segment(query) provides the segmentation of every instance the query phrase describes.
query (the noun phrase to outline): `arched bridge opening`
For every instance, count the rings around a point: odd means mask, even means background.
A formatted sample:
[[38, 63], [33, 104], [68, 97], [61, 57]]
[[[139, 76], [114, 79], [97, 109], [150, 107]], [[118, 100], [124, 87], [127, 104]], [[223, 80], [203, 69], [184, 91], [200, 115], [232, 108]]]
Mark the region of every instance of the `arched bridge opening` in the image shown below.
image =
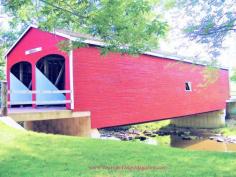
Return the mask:
[[[64, 57], [60, 55], [52, 54], [53, 55], [48, 55], [38, 60], [36, 64], [36, 92], [39, 91], [36, 94], [36, 99], [38, 103], [37, 105], [58, 106], [65, 106], [66, 101], [65, 92], [65, 59]], [[48, 91], [48, 93], [39, 93], [42, 91]]]
[[[15, 107], [24, 106], [30, 106], [33, 104], [31, 103], [32, 97], [32, 93], [30, 92], [32, 89], [32, 67], [30, 63], [25, 61], [20, 62], [16, 63], [11, 67], [10, 72], [10, 84], [11, 90], [17, 90], [18, 92], [19, 93], [12, 93], [10, 96], [11, 102], [12, 104], [11, 105]], [[25, 94], [21, 94], [20, 92], [28, 92]]]
[[49, 55], [42, 58], [38, 61], [36, 65], [37, 69], [39, 69], [49, 81], [56, 86], [58, 90], [64, 90], [65, 88], [65, 59], [63, 56], [59, 55]]

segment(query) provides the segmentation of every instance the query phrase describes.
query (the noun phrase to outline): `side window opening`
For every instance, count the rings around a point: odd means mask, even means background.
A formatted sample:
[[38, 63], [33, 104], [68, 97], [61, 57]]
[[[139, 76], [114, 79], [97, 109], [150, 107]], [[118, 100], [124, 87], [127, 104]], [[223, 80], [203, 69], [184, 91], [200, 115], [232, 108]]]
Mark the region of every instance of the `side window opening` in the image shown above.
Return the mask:
[[185, 82], [185, 91], [192, 91], [192, 87], [191, 82]]

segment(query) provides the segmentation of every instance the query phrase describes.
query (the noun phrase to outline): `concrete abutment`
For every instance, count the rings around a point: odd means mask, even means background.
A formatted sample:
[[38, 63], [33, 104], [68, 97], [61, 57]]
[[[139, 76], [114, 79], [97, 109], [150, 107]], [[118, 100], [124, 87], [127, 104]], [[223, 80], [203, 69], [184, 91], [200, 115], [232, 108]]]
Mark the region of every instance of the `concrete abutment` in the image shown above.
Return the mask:
[[59, 119], [47, 120], [31, 121], [27, 121], [23, 124], [26, 129], [38, 132], [50, 133], [55, 134], [59, 134], [75, 136], [91, 137], [92, 135], [91, 122], [90, 117], [81, 117], [77, 118], [73, 118]]
[[216, 110], [218, 111], [214, 111], [203, 113], [186, 116], [176, 118], [171, 120], [171, 124], [175, 125], [177, 127], [182, 127], [201, 128], [219, 128], [224, 126], [225, 124], [225, 110]]

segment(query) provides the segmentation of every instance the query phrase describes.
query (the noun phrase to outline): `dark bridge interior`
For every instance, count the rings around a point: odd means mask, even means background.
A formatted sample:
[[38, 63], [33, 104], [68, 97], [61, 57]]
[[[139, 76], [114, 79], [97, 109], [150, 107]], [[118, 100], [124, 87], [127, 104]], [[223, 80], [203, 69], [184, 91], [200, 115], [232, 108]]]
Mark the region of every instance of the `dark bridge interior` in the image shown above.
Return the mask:
[[64, 90], [65, 88], [65, 58], [59, 55], [49, 55], [42, 58], [38, 61], [36, 65], [39, 70], [60, 90]]
[[28, 62], [19, 62], [12, 66], [11, 71], [11, 73], [23, 83], [28, 89], [32, 90], [32, 68], [30, 63]]

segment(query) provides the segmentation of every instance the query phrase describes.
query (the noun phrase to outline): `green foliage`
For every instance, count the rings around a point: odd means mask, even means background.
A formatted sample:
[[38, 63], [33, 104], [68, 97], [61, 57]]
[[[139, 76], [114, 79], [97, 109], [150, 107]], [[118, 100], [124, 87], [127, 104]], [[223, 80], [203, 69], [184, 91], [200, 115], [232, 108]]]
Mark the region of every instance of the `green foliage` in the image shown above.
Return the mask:
[[[70, 30], [75, 32], [86, 33], [99, 38], [106, 43], [105, 50], [114, 51], [125, 53], [137, 54], [145, 51], [149, 51], [158, 47], [159, 38], [163, 38], [168, 30], [168, 24], [162, 19], [161, 14], [156, 11], [156, 7], [165, 5], [160, 3], [159, 0], [134, 0], [130, 1], [124, 0], [82, 0], [77, 1], [71, 0], [65, 1], [43, 0], [36, 1], [26, 0], [10, 0], [5, 5], [5, 9], [13, 15], [14, 19], [18, 18], [25, 23], [35, 23], [45, 30], [51, 30], [58, 28]], [[173, 3], [172, 1], [167, 1], [170, 2], [166, 5], [169, 9]]]
[[165, 0], [164, 2], [164, 6], [166, 9], [170, 9], [174, 7], [176, 4], [176, 0]]
[[233, 81], [236, 82], [236, 68], [234, 68], [232, 69], [233, 73], [232, 76], [229, 78]]
[[63, 51], [67, 52], [67, 53], [73, 49], [82, 47], [86, 47], [88, 45], [82, 42], [82, 40], [80, 41], [74, 41], [64, 40], [62, 41], [57, 44], [60, 50], [61, 49]]
[[220, 76], [220, 69], [215, 67], [215, 66], [210, 65], [210, 66], [205, 67], [201, 72], [201, 73], [203, 77], [203, 81], [199, 84], [196, 86], [199, 87], [205, 88], [208, 87], [210, 85], [216, 83]]
[[[54, 177], [106, 177], [111, 176], [115, 177], [119, 176], [126, 177], [150, 177], [169, 176], [177, 177], [224, 176], [236, 176], [235, 165], [236, 153], [211, 152], [191, 151], [173, 148], [149, 145], [135, 142], [124, 142], [92, 139], [64, 136], [42, 134], [17, 130], [7, 127], [0, 122], [0, 175], [6, 177]], [[127, 169], [114, 169], [116, 167], [123, 167], [165, 167], [161, 169], [149, 169], [145, 170]], [[106, 167], [114, 168], [112, 169], [90, 169], [95, 166]]]
[[2, 57], [4, 54], [4, 49], [0, 47], [0, 80], [4, 80], [5, 78], [4, 68], [5, 64], [4, 58]]
[[0, 80], [4, 80], [5, 78], [5, 60], [4, 56], [6, 52], [10, 47], [17, 39], [21, 33], [25, 30], [26, 26], [27, 25], [21, 24], [19, 26], [19, 22], [17, 22], [13, 20], [9, 25], [10, 25], [10, 28], [8, 29], [0, 29]]

